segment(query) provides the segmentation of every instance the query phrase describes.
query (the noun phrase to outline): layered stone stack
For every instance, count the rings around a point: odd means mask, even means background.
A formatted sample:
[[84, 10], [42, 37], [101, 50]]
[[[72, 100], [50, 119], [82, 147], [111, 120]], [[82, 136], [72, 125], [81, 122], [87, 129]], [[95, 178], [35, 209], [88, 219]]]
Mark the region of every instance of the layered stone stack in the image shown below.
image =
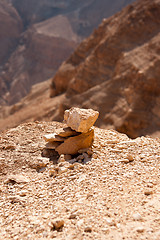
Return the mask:
[[75, 155], [79, 153], [83, 149], [87, 149], [92, 146], [92, 145], [94, 138], [94, 130], [92, 127], [95, 122], [98, 118], [99, 112], [95, 111], [91, 109], [84, 109], [74, 108], [74, 107], [69, 110], [66, 110], [64, 114], [64, 121], [67, 125], [69, 127], [60, 128], [55, 130], [54, 133], [44, 135], [44, 138], [47, 143], [45, 149], [52, 150], [56, 152], [60, 155], [64, 154], [65, 155]]

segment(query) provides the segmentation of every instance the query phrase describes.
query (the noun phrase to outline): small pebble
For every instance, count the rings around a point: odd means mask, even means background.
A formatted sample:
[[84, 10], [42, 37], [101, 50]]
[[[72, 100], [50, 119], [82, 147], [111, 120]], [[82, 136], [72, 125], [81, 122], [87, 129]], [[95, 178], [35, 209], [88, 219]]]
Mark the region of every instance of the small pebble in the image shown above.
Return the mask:
[[71, 216], [70, 214], [69, 219], [74, 219], [78, 216], [77, 215], [76, 213], [71, 213]]
[[55, 230], [60, 231], [64, 226], [64, 220], [60, 219], [56, 219], [50, 224], [52, 225], [51, 230]]
[[84, 232], [86, 232], [91, 233], [92, 232], [92, 228], [90, 226], [86, 226], [88, 227], [85, 227]]
[[136, 214], [133, 214], [133, 217], [134, 221], [141, 221], [142, 220], [142, 216], [138, 213], [134, 213]]
[[106, 222], [109, 226], [116, 226], [116, 224], [114, 220], [115, 219], [109, 218], [108, 219], [107, 217]]
[[127, 159], [121, 159], [120, 162], [123, 163], [128, 163], [131, 162]]
[[140, 226], [135, 230], [139, 233], [143, 233], [145, 229], [144, 228], [143, 226]]
[[153, 190], [149, 189], [147, 190], [145, 190], [144, 193], [146, 195], [152, 195], [153, 194]]
[[134, 161], [134, 157], [130, 154], [128, 154], [127, 159], [130, 161], [128, 162]]

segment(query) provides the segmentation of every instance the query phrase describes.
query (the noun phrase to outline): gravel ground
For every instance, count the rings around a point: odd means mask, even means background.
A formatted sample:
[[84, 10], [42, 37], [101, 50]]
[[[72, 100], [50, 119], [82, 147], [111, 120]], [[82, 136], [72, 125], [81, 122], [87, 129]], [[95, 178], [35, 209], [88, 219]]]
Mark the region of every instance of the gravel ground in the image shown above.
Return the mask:
[[141, 239], [160, 240], [160, 234], [160, 138], [153, 139], [149, 137], [142, 137], [132, 140], [125, 135], [112, 130], [106, 130], [95, 128], [95, 138], [92, 149], [93, 155], [85, 162], [80, 162], [70, 163], [66, 161], [57, 163], [51, 159], [42, 156], [42, 152], [45, 145], [43, 134], [51, 133], [63, 124], [53, 122], [49, 123], [43, 122], [36, 122], [21, 125], [16, 128], [3, 132], [0, 137], [0, 239], [21, 239], [25, 240], [56, 239], [62, 240], [83, 239], [87, 240], [92, 239]]

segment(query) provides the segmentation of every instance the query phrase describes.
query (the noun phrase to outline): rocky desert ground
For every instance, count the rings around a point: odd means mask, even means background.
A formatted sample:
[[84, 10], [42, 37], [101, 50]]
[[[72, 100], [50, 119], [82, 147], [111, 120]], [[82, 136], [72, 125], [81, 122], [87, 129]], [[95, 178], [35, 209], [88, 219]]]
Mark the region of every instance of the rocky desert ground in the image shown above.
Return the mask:
[[72, 159], [65, 161], [62, 154], [59, 159], [56, 157], [43, 156], [45, 145], [44, 135], [52, 133], [59, 128], [65, 126], [63, 123], [53, 122], [40, 122], [36, 122], [26, 123], [19, 126], [3, 132], [0, 136], [0, 235], [0, 239], [24, 239], [36, 240], [45, 239], [59, 239], [63, 240], [80, 239], [127, 239], [160, 240], [160, 138], [153, 139], [150, 137], [139, 137], [133, 140], [129, 138], [124, 134], [120, 134], [114, 130], [106, 130], [94, 127], [95, 135], [93, 145], [85, 158], [74, 156]]

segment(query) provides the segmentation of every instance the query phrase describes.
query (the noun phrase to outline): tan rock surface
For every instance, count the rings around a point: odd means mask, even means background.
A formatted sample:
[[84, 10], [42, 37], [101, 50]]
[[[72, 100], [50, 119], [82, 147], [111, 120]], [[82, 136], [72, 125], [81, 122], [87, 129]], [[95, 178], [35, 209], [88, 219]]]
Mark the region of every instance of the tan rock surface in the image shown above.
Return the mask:
[[86, 133], [93, 125], [97, 119], [99, 115], [99, 112], [95, 111], [91, 109], [85, 109], [75, 108], [75, 107], [65, 111], [64, 116], [64, 122], [70, 127], [74, 130], [78, 132], [81, 132]]
[[[30, 165], [31, 162], [37, 161], [41, 156], [42, 151], [40, 146], [46, 144], [42, 137], [46, 132], [52, 133], [54, 129], [63, 127], [61, 123], [52, 122], [48, 123], [44, 122], [36, 122], [23, 124], [13, 129], [8, 130], [0, 135], [0, 155], [1, 157], [0, 166], [0, 238], [9, 240], [16, 239], [57, 239], [62, 240], [67, 239], [88, 240], [95, 239], [99, 240], [106, 239], [110, 240], [117, 239], [128, 239], [132, 240], [139, 239], [160, 240], [159, 221], [160, 191], [160, 138], [154, 139], [147, 137], [140, 137], [133, 140], [129, 139], [125, 134], [121, 134], [113, 130], [103, 130], [95, 127], [95, 136], [92, 149], [93, 154], [90, 160], [85, 165], [77, 162], [70, 164], [70, 169], [65, 162], [54, 165], [52, 161], [48, 161], [48, 164], [43, 172], [39, 172]], [[16, 175], [19, 174], [25, 176], [31, 182], [21, 183], [14, 182], [6, 183], [9, 175]], [[54, 225], [57, 220], [63, 221], [64, 225], [61, 231], [53, 230]], [[126, 158], [132, 154], [134, 161], [126, 163], [120, 161]], [[15, 145], [15, 149], [7, 149], [7, 145]]]
[[87, 132], [88, 133], [83, 133], [79, 135], [74, 137], [70, 137], [66, 140], [60, 145], [55, 149], [59, 154], [59, 155], [64, 154], [70, 154], [72, 155], [77, 154], [80, 149], [87, 148], [91, 147], [92, 144], [94, 139], [94, 129], [92, 129]]

